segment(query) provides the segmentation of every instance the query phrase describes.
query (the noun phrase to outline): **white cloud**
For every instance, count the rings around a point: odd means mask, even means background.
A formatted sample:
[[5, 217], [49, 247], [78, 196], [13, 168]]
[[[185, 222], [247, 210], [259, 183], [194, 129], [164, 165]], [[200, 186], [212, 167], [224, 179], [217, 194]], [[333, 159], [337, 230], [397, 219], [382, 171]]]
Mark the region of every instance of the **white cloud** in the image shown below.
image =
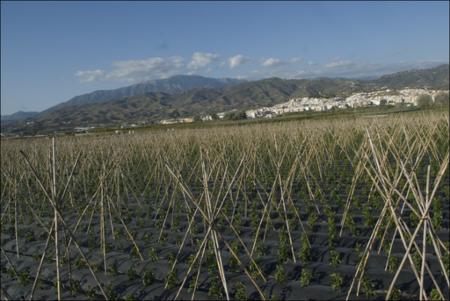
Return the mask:
[[96, 70], [81, 70], [76, 72], [75, 75], [75, 76], [79, 78], [81, 82], [92, 82], [97, 80], [103, 77], [105, 73], [103, 70], [98, 69]]
[[331, 68], [346, 67], [352, 65], [352, 62], [348, 60], [339, 60], [328, 63], [324, 66], [327, 68]]
[[[125, 60], [113, 62], [111, 68], [105, 69], [80, 70], [74, 74], [81, 82], [108, 81], [122, 81], [132, 83], [147, 80], [166, 78], [178, 74], [200, 74], [220, 77], [224, 70], [220, 67], [230, 68], [234, 74], [252, 79], [257, 79], [270, 77], [293, 78], [336, 77], [345, 77], [354, 78], [371, 77], [409, 69], [436, 66], [439, 62], [426, 61], [422, 62], [399, 62], [393, 64], [346, 60], [334, 57], [329, 63], [319, 63], [303, 58], [294, 57], [283, 60], [272, 57], [255, 61], [250, 58], [240, 54], [221, 59], [219, 55], [214, 53], [194, 52], [190, 61], [179, 56], [165, 57], [152, 57], [135, 60]], [[237, 73], [238, 67], [246, 63], [250, 66], [252, 71], [245, 73]]]
[[237, 55], [233, 56], [228, 59], [229, 67], [232, 69], [241, 65], [244, 64], [250, 60], [244, 56], [240, 54]]
[[118, 61], [113, 63], [115, 68], [104, 77], [107, 79], [115, 79], [132, 81], [139, 80], [147, 80], [157, 78], [166, 77], [175, 74], [181, 70], [183, 66], [183, 59], [177, 55], [173, 57], [164, 58], [158, 57], [153, 57], [141, 60], [132, 60]]
[[75, 73], [75, 76], [79, 78], [81, 82], [92, 82], [98, 80], [117, 80], [130, 82], [155, 79], [167, 77], [179, 73], [183, 71], [184, 66], [182, 57], [177, 56], [164, 58], [158, 57], [152, 57], [140, 60], [126, 60], [113, 62], [113, 68], [109, 71], [99, 70], [101, 69], [93, 70], [79, 71]]
[[276, 58], [270, 58], [263, 60], [262, 65], [266, 67], [270, 67], [277, 66], [283, 64], [283, 63], [280, 59]]
[[192, 70], [197, 70], [206, 66], [217, 60], [220, 56], [218, 54], [210, 53], [195, 52], [192, 56], [192, 58], [190, 62], [187, 67]]

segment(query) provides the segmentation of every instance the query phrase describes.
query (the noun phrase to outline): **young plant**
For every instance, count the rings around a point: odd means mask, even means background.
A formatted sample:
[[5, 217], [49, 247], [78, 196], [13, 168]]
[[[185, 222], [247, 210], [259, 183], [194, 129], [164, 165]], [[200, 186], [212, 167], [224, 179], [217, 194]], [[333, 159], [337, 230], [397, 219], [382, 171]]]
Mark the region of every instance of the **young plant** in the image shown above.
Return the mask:
[[28, 231], [25, 237], [25, 239], [27, 242], [31, 242], [35, 240], [34, 232], [30, 231]]
[[433, 208], [432, 223], [435, 230], [440, 230], [442, 227], [442, 206], [441, 201], [439, 198], [435, 198], [433, 201]]
[[131, 266], [127, 272], [128, 279], [131, 281], [136, 279], [140, 277], [139, 276], [132, 266]]
[[109, 274], [112, 274], [110, 275], [114, 276], [118, 275], [118, 267], [116, 262], [114, 261], [113, 263], [108, 266], [108, 270], [107, 270]]
[[151, 239], [151, 234], [152, 233], [148, 232], [144, 234], [143, 239], [147, 242], [149, 242]]
[[163, 232], [161, 235], [159, 242], [163, 245], [165, 245], [167, 241], [168, 237], [168, 233], [167, 232]]
[[[401, 290], [395, 287], [393, 289], [389, 300], [394, 301], [398, 301], [402, 300], [402, 295]], [[431, 299], [434, 300], [436, 299]]]
[[96, 292], [94, 288], [88, 288], [88, 291], [87, 289], [86, 294], [89, 300], [97, 300], [98, 298]]
[[23, 271], [18, 273], [18, 279], [21, 284], [24, 285], [28, 284], [29, 280], [30, 280], [29, 271]]
[[450, 270], [450, 255], [448, 253], [444, 253], [442, 257], [442, 261], [445, 269], [448, 271]]
[[[196, 254], [190, 254], [187, 258], [187, 265], [190, 266], [194, 263], [195, 255]], [[195, 268], [196, 265], [197, 267], [198, 260], [194, 265], [193, 267]]]
[[155, 277], [152, 271], [150, 270], [149, 270], [145, 272], [142, 278], [142, 281], [144, 286], [148, 286], [153, 284], [155, 280]]
[[374, 295], [374, 286], [373, 282], [369, 279], [365, 278], [363, 278], [361, 283], [363, 290], [363, 291], [367, 298], [368, 298]]
[[388, 271], [392, 273], [396, 271], [398, 267], [400, 262], [399, 263], [399, 258], [391, 255], [389, 258], [388, 263]]
[[166, 277], [166, 279], [165, 281], [168, 289], [175, 287], [177, 285], [178, 281], [177, 275], [175, 270], [174, 268]]
[[337, 251], [333, 249], [330, 252], [330, 258], [329, 262], [330, 266], [335, 267], [341, 263], [340, 253]]
[[288, 237], [286, 233], [283, 228], [280, 233], [279, 237], [278, 254], [278, 261], [281, 263], [283, 263], [287, 261], [288, 259]]
[[301, 274], [300, 279], [300, 283], [302, 287], [305, 287], [309, 285], [311, 281], [312, 277], [312, 273], [309, 269], [303, 268]]
[[433, 288], [430, 293], [430, 300], [444, 300], [441, 296], [436, 288]]
[[334, 243], [336, 236], [337, 232], [335, 222], [335, 213], [332, 211], [330, 211], [328, 217], [328, 247], [330, 248], [334, 247]]
[[361, 209], [361, 204], [360, 200], [356, 197], [353, 197], [352, 199], [352, 203], [353, 207], [357, 209]]
[[81, 284], [80, 281], [76, 280], [71, 280], [71, 284], [70, 285], [69, 290], [72, 296], [76, 295], [77, 294], [82, 292]]
[[330, 275], [331, 285], [332, 289], [336, 291], [340, 290], [343, 284], [343, 277], [338, 273], [333, 273]]
[[251, 264], [248, 270], [250, 275], [251, 275], [252, 279], [257, 279], [259, 275], [258, 271], [255, 266], [255, 265], [252, 264], [252, 266]]
[[234, 298], [237, 300], [247, 300], [247, 293], [245, 285], [243, 283], [239, 282], [234, 286], [235, 290]]
[[420, 271], [421, 266], [422, 262], [422, 259], [419, 253], [420, 252], [415, 251], [412, 255], [412, 260], [417, 271]]
[[280, 283], [284, 282], [286, 279], [285, 270], [282, 264], [278, 264], [276, 268], [275, 274], [274, 277], [277, 282]]
[[175, 231], [179, 231], [180, 222], [179, 220], [179, 216], [176, 216], [173, 221], [173, 223], [172, 227]]
[[156, 249], [153, 247], [152, 246], [149, 250], [149, 253], [148, 253], [150, 261], [155, 262], [159, 260], [159, 259]]
[[118, 300], [119, 298], [118, 294], [116, 290], [112, 284], [110, 284], [105, 287], [105, 291], [107, 295], [109, 300]]
[[291, 218], [293, 219], [289, 220], [289, 226], [291, 231], [295, 231], [298, 230], [299, 224], [298, 220], [295, 218]]
[[98, 272], [102, 270], [102, 264], [100, 263], [95, 263], [91, 265], [93, 266], [92, 267], [93, 271]]
[[207, 267], [209, 273], [214, 274], [217, 270], [217, 262], [215, 261], [215, 257], [213, 253], [212, 254], [208, 254], [206, 259]]
[[[252, 210], [250, 214], [251, 224], [252, 229], [257, 229], [257, 228], [259, 224], [260, 218], [259, 216], [256, 208], [252, 208]], [[256, 205], [256, 202], [253, 203]]]
[[169, 252], [167, 258], [169, 265], [173, 265], [173, 264], [175, 261], [175, 254], [171, 252]]
[[264, 256], [266, 252], [265, 253], [265, 249], [263, 245], [262, 241], [258, 241], [255, 246], [255, 251], [254, 253], [256, 257], [260, 257]]
[[189, 282], [188, 288], [188, 292], [191, 293], [193, 292], [195, 287], [196, 287], [196, 278], [194, 277], [192, 277]]
[[16, 273], [16, 272], [14, 268], [10, 266], [10, 268], [9, 266], [6, 270], [6, 274], [11, 278], [15, 278], [13, 277], [18, 276]]
[[208, 295], [216, 298], [219, 299], [223, 298], [224, 293], [223, 292], [223, 288], [221, 283], [218, 278], [219, 277], [214, 277], [211, 281], [210, 286], [208, 291]]
[[301, 241], [301, 248], [299, 253], [299, 257], [302, 263], [306, 263], [310, 261], [311, 259], [311, 248], [308, 242], [308, 238], [306, 233], [305, 232], [302, 236]]
[[353, 236], [357, 236], [358, 234], [358, 230], [354, 221], [353, 216], [352, 218], [349, 214], [346, 219], [346, 224]]
[[314, 211], [312, 211], [309, 216], [307, 222], [309, 229], [314, 232], [315, 228], [316, 225], [318, 220], [318, 216], [316, 212]]
[[412, 211], [411, 210], [409, 216], [410, 220], [410, 224], [413, 229], [418, 225], [419, 221], [419, 217]]
[[84, 258], [79, 257], [75, 260], [74, 265], [77, 269], [79, 269], [83, 268], [86, 264], [84, 260], [82, 259]]
[[364, 253], [363, 245], [359, 242], [356, 242], [354, 248], [356, 255], [357, 253], [358, 259], [361, 259]]

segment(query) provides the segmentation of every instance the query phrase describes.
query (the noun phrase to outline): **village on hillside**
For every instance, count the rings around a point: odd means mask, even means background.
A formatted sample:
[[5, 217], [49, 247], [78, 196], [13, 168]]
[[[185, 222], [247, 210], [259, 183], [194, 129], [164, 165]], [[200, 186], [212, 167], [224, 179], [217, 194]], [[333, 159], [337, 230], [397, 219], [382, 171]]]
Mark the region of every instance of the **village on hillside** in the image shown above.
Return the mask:
[[355, 108], [371, 106], [403, 104], [407, 106], [417, 106], [420, 98], [423, 97], [434, 103], [440, 95], [448, 99], [448, 90], [405, 89], [396, 91], [385, 89], [380, 91], [356, 93], [346, 98], [339, 97], [329, 98], [309, 98], [307, 97], [291, 99], [287, 102], [270, 107], [265, 107], [246, 111], [247, 118], [258, 118], [263, 117], [268, 118], [287, 113], [310, 111], [325, 111], [335, 109]]
[[[246, 110], [245, 115], [246, 119], [262, 118], [271, 118], [282, 114], [311, 111], [326, 111], [334, 109], [340, 109], [366, 107], [370, 106], [391, 105], [401, 104], [407, 106], [418, 106], [421, 98], [432, 103], [438, 102], [440, 98], [449, 100], [449, 90], [443, 90], [413, 89], [407, 88], [400, 90], [385, 89], [369, 92], [362, 92], [353, 94], [348, 97], [319, 98], [313, 97], [293, 98], [286, 102], [268, 107]], [[187, 118], [179, 118], [165, 119], [158, 122], [162, 124], [190, 123], [196, 120], [191, 117]], [[208, 115], [199, 116], [199, 120], [204, 121], [209, 121], [215, 118], [220, 119], [224, 119], [226, 115], [237, 111], [236, 109], [231, 111], [218, 113], [216, 116]]]

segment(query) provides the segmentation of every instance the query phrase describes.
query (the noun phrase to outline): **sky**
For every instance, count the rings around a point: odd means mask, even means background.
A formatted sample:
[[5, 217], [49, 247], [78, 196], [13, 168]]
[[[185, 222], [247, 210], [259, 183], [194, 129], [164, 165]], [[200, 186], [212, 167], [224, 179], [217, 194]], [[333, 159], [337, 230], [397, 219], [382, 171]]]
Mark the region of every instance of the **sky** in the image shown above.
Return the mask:
[[449, 2], [367, 2], [129, 2], [19, 2], [1, 1], [1, 115], [19, 111], [41, 111], [77, 95], [101, 89], [112, 89], [148, 80], [164, 78], [177, 74], [195, 74], [211, 77], [231, 77], [252, 80], [270, 77], [292, 78], [337, 77], [364, 78], [408, 69], [428, 67], [449, 62]]

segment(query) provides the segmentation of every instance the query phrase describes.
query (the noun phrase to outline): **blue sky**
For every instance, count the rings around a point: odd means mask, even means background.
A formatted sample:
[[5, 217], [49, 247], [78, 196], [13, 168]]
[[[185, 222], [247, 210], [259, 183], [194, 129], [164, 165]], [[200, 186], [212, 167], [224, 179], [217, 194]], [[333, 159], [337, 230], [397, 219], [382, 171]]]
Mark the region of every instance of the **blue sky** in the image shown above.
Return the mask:
[[232, 2], [2, 2], [1, 7], [1, 104], [2, 115], [21, 110], [42, 110], [80, 94], [99, 89], [115, 88], [146, 80], [167, 77], [176, 74], [196, 74], [214, 77], [234, 77], [254, 79], [276, 76], [284, 78], [306, 78], [324, 76], [364, 77], [413, 68], [426, 67], [449, 61], [449, 2]]

